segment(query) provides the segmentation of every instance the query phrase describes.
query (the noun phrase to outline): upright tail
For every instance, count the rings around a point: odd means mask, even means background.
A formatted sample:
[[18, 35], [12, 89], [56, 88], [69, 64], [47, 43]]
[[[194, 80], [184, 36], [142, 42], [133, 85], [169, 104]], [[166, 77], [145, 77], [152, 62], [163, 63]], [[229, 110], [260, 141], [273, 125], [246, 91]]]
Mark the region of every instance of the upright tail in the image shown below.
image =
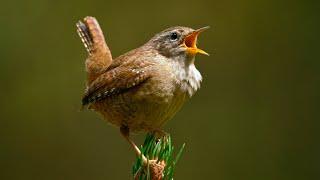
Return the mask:
[[91, 37], [88, 27], [81, 21], [79, 21], [76, 23], [78, 35], [80, 36], [81, 40], [83, 43], [86, 49], [90, 55], [92, 54], [93, 50], [93, 42], [92, 35]]
[[99, 24], [97, 20], [93, 17], [87, 16], [89, 17], [84, 18], [83, 21], [79, 21], [76, 23], [77, 31], [85, 47], [89, 54], [88, 58], [86, 60], [86, 69], [88, 73], [88, 79], [89, 83], [92, 81], [108, 68], [112, 62], [112, 56], [110, 51], [105, 41], [105, 38]]

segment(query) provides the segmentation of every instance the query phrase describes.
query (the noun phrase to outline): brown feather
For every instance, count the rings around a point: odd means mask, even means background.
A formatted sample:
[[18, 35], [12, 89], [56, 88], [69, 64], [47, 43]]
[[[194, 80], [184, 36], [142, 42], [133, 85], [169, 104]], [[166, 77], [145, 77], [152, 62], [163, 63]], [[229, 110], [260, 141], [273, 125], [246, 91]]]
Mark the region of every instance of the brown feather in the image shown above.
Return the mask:
[[80, 37], [89, 54], [89, 55], [86, 61], [86, 68], [88, 75], [88, 81], [89, 83], [93, 81], [95, 79], [102, 73], [104, 69], [108, 68], [112, 62], [112, 56], [110, 50], [107, 45], [105, 41], [105, 38], [98, 22], [94, 17], [87, 17], [82, 21], [84, 22], [80, 21], [77, 24], [77, 30]]
[[139, 69], [123, 67], [121, 66], [106, 72], [98, 77], [97, 79], [90, 84], [85, 93], [82, 100], [82, 105], [86, 105], [94, 102], [99, 101], [111, 96], [116, 95], [129, 89], [138, 86], [152, 76], [150, 72], [142, 69], [141, 70], [141, 66]]

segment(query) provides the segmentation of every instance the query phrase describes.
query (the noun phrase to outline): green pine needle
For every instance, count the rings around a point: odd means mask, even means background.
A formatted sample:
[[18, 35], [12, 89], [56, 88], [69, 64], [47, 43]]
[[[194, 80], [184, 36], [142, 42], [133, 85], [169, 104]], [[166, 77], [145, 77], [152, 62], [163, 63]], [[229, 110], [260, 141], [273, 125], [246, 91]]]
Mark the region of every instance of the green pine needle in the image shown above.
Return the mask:
[[[162, 139], [157, 139], [154, 135], [149, 133], [146, 136], [143, 146], [139, 147], [142, 153], [147, 159], [152, 160], [157, 160], [157, 162], [159, 162], [164, 161], [166, 165], [163, 172], [163, 179], [167, 180], [171, 180], [173, 179], [175, 167], [182, 154], [185, 147], [185, 144], [183, 144], [175, 158], [174, 155], [174, 147], [173, 147], [170, 135], [167, 135], [161, 138]], [[150, 173], [149, 162], [146, 166], [142, 160], [142, 156], [138, 157], [137, 157], [135, 164], [133, 166], [133, 176], [135, 177], [139, 176], [139, 180], [149, 180], [150, 178]]]

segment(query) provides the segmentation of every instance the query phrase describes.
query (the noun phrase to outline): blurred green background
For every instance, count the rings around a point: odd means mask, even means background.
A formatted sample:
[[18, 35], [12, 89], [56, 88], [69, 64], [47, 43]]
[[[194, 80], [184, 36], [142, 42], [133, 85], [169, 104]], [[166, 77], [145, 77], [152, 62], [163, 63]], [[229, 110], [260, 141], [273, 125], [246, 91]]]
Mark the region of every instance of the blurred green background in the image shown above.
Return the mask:
[[[131, 167], [135, 158], [132, 150], [120, 135], [117, 129], [109, 125], [95, 113], [90, 111], [80, 112], [80, 101], [85, 85], [84, 61], [87, 54], [75, 30], [75, 22], [88, 15], [97, 17], [106, 35], [107, 41], [115, 57], [144, 43], [156, 33], [170, 26], [181, 25], [196, 28], [208, 25], [213, 27], [199, 37], [199, 46], [211, 54], [211, 56], [197, 56], [196, 65], [204, 77], [203, 87], [165, 127], [166, 131], [171, 133], [177, 147], [186, 142], [186, 150], [176, 170], [176, 179], [210, 179], [229, 180], [240, 179], [251, 180], [320, 179], [319, 107], [320, 107], [319, 3], [310, 1], [247, 0], [243, 1], [131, 1], [126, 2], [101, 0], [85, 1], [66, 1], [32, 0], [30, 1], [2, 1], [0, 37], [0, 78], [1, 82], [0, 95], [1, 100], [0, 117], [0, 179], [6, 180], [17, 179], [47, 180], [68, 179], [86, 180], [123, 179], [131, 179]], [[139, 144], [143, 140], [143, 134], [134, 137]]]

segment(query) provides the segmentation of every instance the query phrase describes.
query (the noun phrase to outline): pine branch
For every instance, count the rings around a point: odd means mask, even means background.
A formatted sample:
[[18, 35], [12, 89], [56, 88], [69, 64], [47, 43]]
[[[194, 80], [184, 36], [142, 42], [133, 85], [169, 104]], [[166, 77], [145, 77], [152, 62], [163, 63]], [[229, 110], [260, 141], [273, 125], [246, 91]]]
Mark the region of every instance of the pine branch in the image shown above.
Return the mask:
[[143, 162], [143, 156], [137, 157], [135, 164], [133, 166], [133, 175], [135, 180], [171, 180], [173, 179], [175, 167], [184, 149], [185, 145], [184, 143], [175, 158], [174, 155], [174, 147], [172, 143], [170, 135], [166, 135], [159, 139], [152, 134], [147, 134], [143, 145], [140, 149], [143, 155], [148, 159], [147, 163]]

